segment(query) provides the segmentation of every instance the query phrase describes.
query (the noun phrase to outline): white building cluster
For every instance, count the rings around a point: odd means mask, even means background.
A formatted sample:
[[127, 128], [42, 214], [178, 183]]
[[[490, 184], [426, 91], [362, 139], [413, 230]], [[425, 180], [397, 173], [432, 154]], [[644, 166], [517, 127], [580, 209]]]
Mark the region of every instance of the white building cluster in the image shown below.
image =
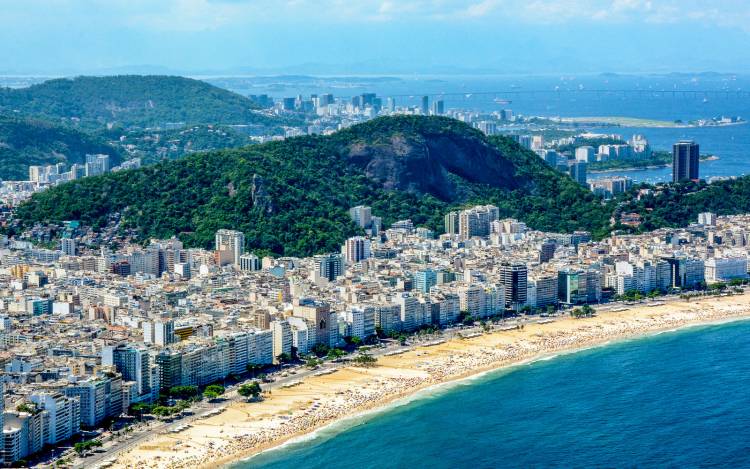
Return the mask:
[[427, 327], [443, 327], [471, 318], [477, 320], [520, 311], [542, 313], [561, 306], [608, 301], [616, 295], [672, 291], [746, 278], [750, 233], [750, 216], [720, 217], [701, 213], [700, 222], [683, 229], [664, 229], [641, 235], [619, 235], [594, 242], [586, 231], [567, 234], [535, 232], [519, 221], [501, 218], [497, 206], [478, 206], [445, 215], [445, 233], [439, 236], [409, 220], [398, 221], [385, 230], [372, 230], [374, 217], [368, 207], [355, 207], [350, 214], [364, 234], [345, 240], [341, 251], [307, 258], [260, 257], [248, 251], [243, 233], [223, 229], [216, 233], [215, 250], [188, 249], [177, 239], [151, 241], [144, 247], [125, 243], [114, 252], [96, 247], [89, 232], [74, 223], [67, 225], [59, 251], [38, 249], [28, 242], [3, 239], [0, 249], [0, 351], [5, 392], [3, 422], [6, 461], [22, 459], [48, 445], [59, 444], [84, 429], [96, 428], [106, 420], [128, 413], [133, 404], [157, 402], [161, 393], [179, 385], [202, 387], [254, 369], [354, 342], [367, 342], [377, 335], [399, 335]]

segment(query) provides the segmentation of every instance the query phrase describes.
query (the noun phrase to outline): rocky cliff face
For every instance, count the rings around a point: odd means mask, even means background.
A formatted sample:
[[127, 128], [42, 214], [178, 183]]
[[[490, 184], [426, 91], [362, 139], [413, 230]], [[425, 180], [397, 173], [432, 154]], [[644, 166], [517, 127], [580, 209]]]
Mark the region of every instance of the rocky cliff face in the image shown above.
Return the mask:
[[470, 182], [479, 183], [510, 190], [522, 187], [530, 182], [516, 177], [513, 164], [498, 151], [480, 139], [473, 136], [438, 135], [404, 136], [400, 134], [393, 134], [389, 141], [374, 143], [357, 143], [349, 146], [345, 155], [350, 164], [357, 166], [369, 177], [379, 182], [388, 190], [400, 190], [423, 194], [431, 194], [444, 201], [453, 201], [461, 198], [461, 190], [449, 175], [456, 175]]

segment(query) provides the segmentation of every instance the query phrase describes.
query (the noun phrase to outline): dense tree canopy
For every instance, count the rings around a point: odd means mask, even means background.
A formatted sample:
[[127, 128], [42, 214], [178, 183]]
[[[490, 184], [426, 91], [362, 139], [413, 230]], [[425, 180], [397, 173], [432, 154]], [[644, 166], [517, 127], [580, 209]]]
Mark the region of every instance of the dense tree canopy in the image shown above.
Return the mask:
[[28, 166], [39, 165], [85, 163], [85, 154], [107, 154], [111, 156], [113, 164], [119, 163], [121, 156], [120, 151], [109, 145], [101, 138], [89, 135], [71, 128], [35, 119], [26, 119], [14, 116], [0, 116], [0, 180], [24, 180], [28, 178]]
[[[510, 139], [499, 137], [488, 140], [476, 130], [450, 118], [403, 117], [377, 119], [325, 137], [317, 136], [300, 137], [240, 149], [190, 155], [180, 160], [159, 163], [145, 168], [74, 181], [38, 194], [18, 210], [17, 217], [27, 223], [77, 219], [88, 225], [102, 226], [111, 212], [122, 212], [126, 226], [137, 229], [142, 237], [167, 237], [178, 233], [188, 245], [210, 247], [216, 230], [229, 227], [245, 232], [249, 248], [267, 250], [278, 254], [299, 256], [337, 250], [344, 239], [359, 232], [349, 219], [347, 209], [358, 204], [371, 205], [374, 214], [382, 216], [386, 225], [400, 219], [411, 218], [414, 223], [441, 232], [446, 211], [475, 203], [494, 203], [500, 207], [502, 215], [517, 217], [535, 228], [554, 231], [590, 230], [599, 233], [606, 233], [611, 210], [584, 188], [546, 165], [533, 153], [522, 148]], [[469, 139], [470, 145], [489, 147], [512, 166], [514, 177], [525, 182], [512, 190], [474, 182], [453, 174], [449, 178], [459, 187], [453, 200], [440, 199], [433, 194], [407, 190], [389, 190], [344, 157], [352, 145], [363, 142], [387, 147], [393, 135], [406, 136], [417, 148], [424, 139], [443, 137]]]

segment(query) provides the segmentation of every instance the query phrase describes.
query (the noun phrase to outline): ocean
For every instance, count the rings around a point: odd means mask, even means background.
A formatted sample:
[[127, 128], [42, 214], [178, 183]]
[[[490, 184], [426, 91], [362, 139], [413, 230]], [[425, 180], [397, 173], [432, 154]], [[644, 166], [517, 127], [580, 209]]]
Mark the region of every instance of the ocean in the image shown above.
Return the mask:
[[563, 467], [750, 467], [750, 320], [717, 325], [696, 327], [607, 345], [514, 367], [434, 390], [408, 402], [319, 431], [313, 436], [233, 465], [233, 469], [352, 468], [428, 467], [432, 468]]

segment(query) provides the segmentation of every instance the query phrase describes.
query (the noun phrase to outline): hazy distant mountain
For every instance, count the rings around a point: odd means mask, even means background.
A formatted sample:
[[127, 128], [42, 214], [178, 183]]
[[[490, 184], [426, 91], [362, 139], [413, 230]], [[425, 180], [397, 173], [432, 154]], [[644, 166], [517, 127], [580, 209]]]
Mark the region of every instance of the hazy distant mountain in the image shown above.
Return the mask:
[[76, 123], [88, 128], [98, 128], [105, 125], [128, 126], [162, 126], [171, 122], [184, 122], [188, 124], [274, 124], [276, 120], [258, 113], [253, 102], [242, 96], [198, 80], [173, 76], [150, 76], [125, 75], [101, 77], [81, 77], [70, 79], [55, 79], [23, 89], [0, 89], [0, 110], [19, 112], [23, 114]]

